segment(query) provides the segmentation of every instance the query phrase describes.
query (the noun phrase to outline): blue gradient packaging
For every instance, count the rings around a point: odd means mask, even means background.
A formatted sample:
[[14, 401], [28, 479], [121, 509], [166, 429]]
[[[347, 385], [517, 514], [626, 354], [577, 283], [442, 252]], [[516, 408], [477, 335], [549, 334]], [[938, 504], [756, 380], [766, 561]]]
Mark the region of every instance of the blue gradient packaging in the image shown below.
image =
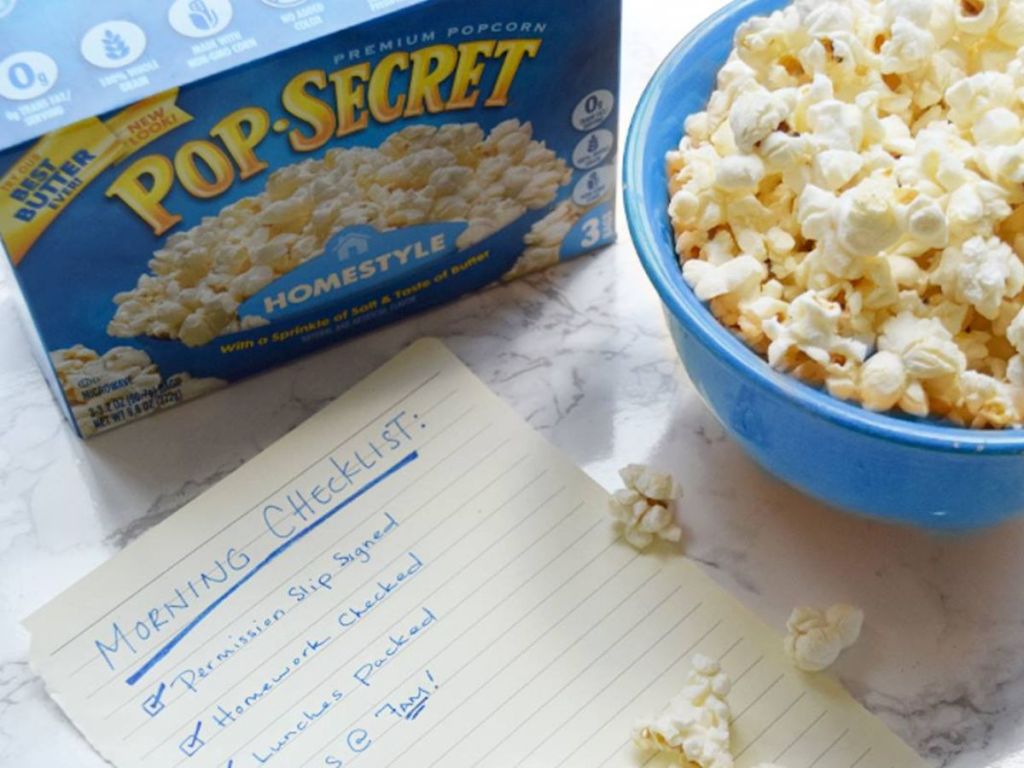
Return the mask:
[[487, 0], [163, 0], [142, 6], [123, 0], [95, 0], [66, 18], [47, 18], [55, 11], [19, 0], [0, 21], [6, 56], [0, 63], [0, 234], [50, 381], [82, 436], [95, 434], [182, 402], [250, 374], [484, 287], [560, 263], [613, 241], [621, 0], [499, 2]]

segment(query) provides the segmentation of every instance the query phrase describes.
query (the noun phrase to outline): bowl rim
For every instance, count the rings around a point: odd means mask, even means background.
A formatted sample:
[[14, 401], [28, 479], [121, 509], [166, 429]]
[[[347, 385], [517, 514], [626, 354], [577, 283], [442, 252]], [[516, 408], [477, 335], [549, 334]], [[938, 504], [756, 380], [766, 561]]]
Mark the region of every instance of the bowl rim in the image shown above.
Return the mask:
[[[623, 194], [628, 225], [641, 263], [667, 309], [717, 357], [738, 373], [773, 393], [828, 421], [867, 436], [927, 450], [965, 454], [984, 453], [1010, 455], [1024, 453], [1024, 430], [986, 431], [905, 420], [890, 415], [877, 413], [833, 397], [790, 376], [776, 371], [760, 356], [717, 320], [705, 304], [699, 301], [683, 279], [674, 249], [658, 236], [642, 196], [644, 177], [644, 156], [648, 150], [648, 131], [665, 84], [688, 58], [699, 54], [700, 43], [724, 23], [733, 20], [763, 0], [734, 0], [705, 20], [686, 36], [663, 61], [643, 92], [629, 127], [623, 161]], [[685, 115], [679, 121], [681, 137]]]

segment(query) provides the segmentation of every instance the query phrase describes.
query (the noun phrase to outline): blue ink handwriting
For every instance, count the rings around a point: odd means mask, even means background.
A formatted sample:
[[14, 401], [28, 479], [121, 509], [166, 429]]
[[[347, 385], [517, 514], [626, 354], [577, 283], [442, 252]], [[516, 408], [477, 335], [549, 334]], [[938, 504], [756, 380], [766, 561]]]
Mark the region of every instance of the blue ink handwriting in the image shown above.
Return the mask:
[[[355, 728], [348, 733], [346, 737], [346, 746], [349, 752], [353, 756], [358, 755], [366, 751], [373, 745], [373, 740], [369, 732], [363, 728]], [[330, 768], [342, 768], [345, 764], [343, 759], [331, 754], [327, 754], [324, 759], [324, 765]]]
[[230, 582], [232, 577], [244, 571], [251, 563], [250, 555], [231, 547], [223, 557], [215, 559], [212, 568], [204, 571], [172, 590], [172, 596], [147, 611], [144, 617], [124, 625], [115, 621], [110, 627], [109, 639], [94, 639], [94, 645], [97, 651], [110, 670], [118, 668], [115, 662], [126, 651], [133, 657], [139, 654], [141, 645], [158, 637], [182, 615], [194, 608], [196, 603]]
[[276, 548], [250, 570], [245, 576], [197, 615], [189, 624], [182, 629], [144, 664], [125, 681], [128, 685], [133, 686], [172, 651], [181, 641], [239, 589], [285, 552], [330, 520], [341, 511], [393, 475], [417, 460], [419, 456], [417, 452], [412, 452], [359, 490], [348, 497], [328, 512], [313, 522]]
[[276, 609], [272, 614], [261, 619], [255, 619], [251, 621], [252, 626], [239, 634], [230, 634], [227, 639], [230, 645], [224, 647], [213, 657], [200, 666], [183, 669], [171, 681], [170, 688], [180, 685], [195, 694], [198, 690], [199, 682], [209, 677], [224, 664], [233, 658], [267, 630], [284, 618], [287, 612], [282, 609]]
[[332, 562], [335, 566], [335, 570], [322, 572], [314, 578], [309, 578], [305, 584], [294, 585], [288, 588], [287, 595], [296, 603], [301, 603], [322, 591], [333, 592], [335, 576], [354, 563], [366, 564], [372, 561], [371, 549], [375, 546], [392, 532], [398, 528], [399, 523], [390, 513], [386, 513], [387, 525], [377, 530], [354, 549], [348, 552], [335, 552], [332, 556]]
[[286, 679], [331, 642], [332, 638], [329, 636], [322, 640], [307, 640], [301, 652], [297, 654], [284, 666], [269, 679], [260, 684], [239, 703], [228, 709], [219, 703], [217, 707], [218, 712], [211, 717], [220, 728], [225, 729], [234, 723], [268, 695]]
[[390, 581], [378, 581], [373, 596], [365, 599], [359, 607], [350, 606], [340, 613], [337, 620], [340, 626], [347, 629], [354, 626], [392, 593], [401, 587], [403, 583], [411, 579], [420, 572], [423, 566], [423, 561], [415, 554], [409, 551], [408, 556], [412, 564], [401, 571]]
[[416, 691], [395, 703], [387, 702], [375, 712], [375, 717], [380, 717], [385, 714], [393, 716], [400, 720], [413, 721], [422, 713], [431, 696], [438, 690], [439, 686], [430, 670], [426, 670], [426, 681], [419, 685]]
[[200, 720], [196, 725], [193, 732], [180, 743], [179, 748], [188, 758], [194, 755], [206, 744], [199, 736], [203, 724]]
[[329, 572], [325, 572], [314, 578], [309, 580], [308, 585], [297, 585], [289, 588], [287, 594], [291, 598], [297, 603], [301, 603], [321, 590], [332, 591], [333, 589], [332, 583], [334, 578], [333, 574]]
[[167, 685], [161, 682], [155, 692], [143, 702], [142, 708], [150, 717], [154, 717], [166, 708], [166, 704], [162, 698], [167, 689]]
[[301, 718], [282, 735], [275, 743], [261, 751], [253, 750], [251, 754], [255, 761], [261, 765], [265, 764], [279, 754], [301, 736], [303, 732], [337, 706], [344, 699], [344, 694], [336, 689], [331, 692], [330, 698], [325, 699], [314, 709], [304, 709]]
[[385, 423], [379, 437], [367, 441], [364, 447], [354, 451], [344, 457], [332, 456], [326, 459], [332, 471], [318, 483], [306, 488], [305, 492], [295, 489], [287, 493], [282, 501], [265, 505], [262, 512], [267, 529], [279, 539], [287, 540], [292, 538], [301, 525], [308, 524], [334, 505], [338, 497], [356, 486], [361, 476], [376, 469], [381, 460], [408, 446], [414, 437], [406, 425], [407, 415], [404, 410]]
[[398, 528], [400, 524], [389, 512], [384, 514], [388, 522], [385, 527], [375, 530], [371, 536], [367, 538], [355, 548], [347, 552], [335, 552], [332, 557], [339, 567], [339, 572], [354, 563], [367, 564], [372, 560], [372, 549], [381, 541], [386, 538]]
[[403, 633], [393, 633], [388, 635], [388, 645], [382, 654], [363, 664], [353, 673], [353, 678], [366, 687], [372, 686], [370, 679], [377, 671], [386, 665], [421, 634], [437, 621], [437, 617], [427, 608], [423, 606], [422, 611], [423, 618]]

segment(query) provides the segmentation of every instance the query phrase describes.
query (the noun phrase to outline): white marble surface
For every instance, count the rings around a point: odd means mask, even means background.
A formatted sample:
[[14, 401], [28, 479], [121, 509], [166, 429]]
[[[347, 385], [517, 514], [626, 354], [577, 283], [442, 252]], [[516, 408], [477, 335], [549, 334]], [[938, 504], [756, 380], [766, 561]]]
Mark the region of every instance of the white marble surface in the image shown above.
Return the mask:
[[[626, 235], [618, 247], [519, 284], [497, 289], [234, 386], [201, 401], [83, 444], [73, 437], [43, 384], [16, 319], [10, 285], [0, 282], [0, 766], [13, 768], [94, 767], [104, 765], [49, 699], [26, 663], [28, 638], [17, 622], [147, 529], [266, 447], [421, 334], [441, 337], [514, 408], [601, 482], [612, 486], [619, 465], [646, 460], [676, 472], [688, 491], [683, 508], [691, 552], [713, 576], [769, 621], [781, 626], [792, 604], [845, 599], [864, 606], [870, 619], [862, 642], [837, 669], [849, 688], [937, 767], [968, 768], [1024, 766], [1024, 523], [966, 539], [938, 538], [861, 521], [821, 508], [765, 476], [728, 441], [694, 394], [674, 356], [653, 291], [642, 274]], [[722, 0], [626, 0], [623, 113], [629, 115], [643, 85], [673, 44]]]

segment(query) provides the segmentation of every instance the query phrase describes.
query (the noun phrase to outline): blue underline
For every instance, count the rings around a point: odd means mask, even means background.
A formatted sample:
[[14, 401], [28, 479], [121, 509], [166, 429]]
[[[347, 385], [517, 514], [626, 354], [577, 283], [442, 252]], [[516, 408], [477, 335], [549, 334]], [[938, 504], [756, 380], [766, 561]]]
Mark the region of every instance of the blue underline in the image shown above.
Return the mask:
[[264, 568], [299, 541], [327, 522], [335, 515], [385, 480], [413, 462], [420, 456], [414, 451], [357, 492], [348, 497], [328, 512], [286, 541], [270, 553], [241, 579], [200, 613], [141, 667], [125, 681], [127, 685], [133, 686], [155, 666], [161, 661], [192, 631], [232, 595]]

